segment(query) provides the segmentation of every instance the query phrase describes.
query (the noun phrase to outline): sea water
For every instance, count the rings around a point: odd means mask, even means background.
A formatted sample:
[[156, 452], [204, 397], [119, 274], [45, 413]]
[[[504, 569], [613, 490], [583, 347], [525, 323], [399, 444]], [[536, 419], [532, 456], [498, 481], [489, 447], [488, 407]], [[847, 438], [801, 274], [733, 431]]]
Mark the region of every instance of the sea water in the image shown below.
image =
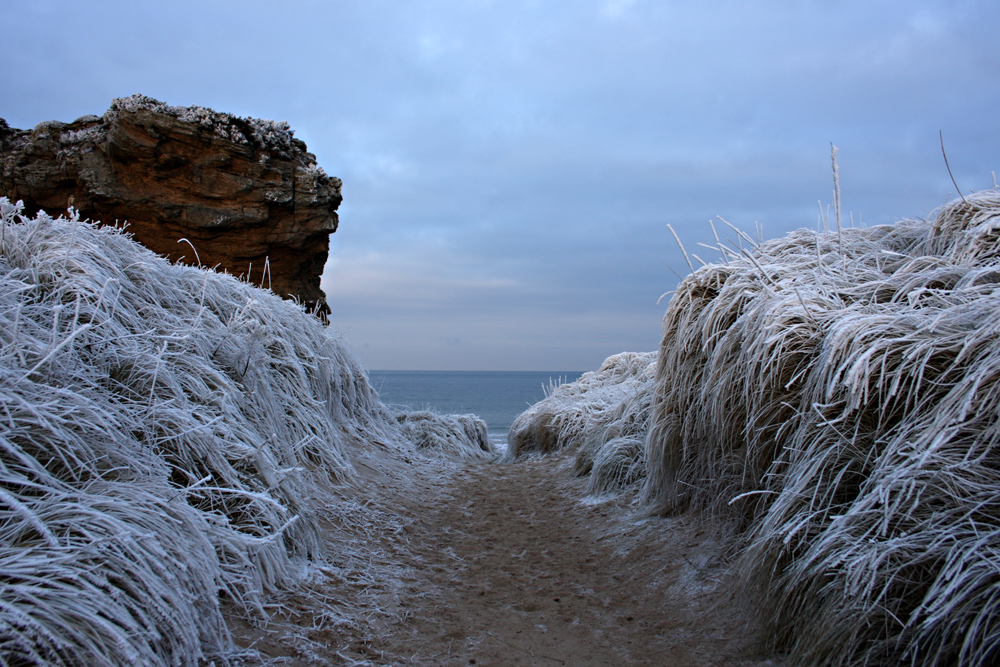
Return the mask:
[[509, 428], [516, 416], [543, 398], [550, 387], [561, 383], [576, 381], [582, 372], [533, 371], [369, 371], [370, 381], [384, 403], [397, 409], [430, 410], [445, 414], [476, 414], [486, 423], [491, 441], [501, 448], [505, 448]]

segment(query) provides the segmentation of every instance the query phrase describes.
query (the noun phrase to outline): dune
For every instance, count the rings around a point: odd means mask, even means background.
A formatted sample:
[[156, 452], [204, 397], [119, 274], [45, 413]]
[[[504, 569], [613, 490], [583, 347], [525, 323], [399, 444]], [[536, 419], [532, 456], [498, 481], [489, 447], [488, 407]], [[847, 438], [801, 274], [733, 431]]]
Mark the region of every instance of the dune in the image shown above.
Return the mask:
[[[270, 660], [232, 637], [232, 618], [267, 620], [269, 601], [361, 550], [357, 539], [386, 544], [384, 570], [426, 568], [451, 582], [484, 574], [470, 565], [508, 504], [499, 487], [520, 483], [516, 465], [493, 474], [467, 467], [494, 458], [483, 422], [474, 416], [392, 412], [381, 403], [362, 366], [331, 330], [297, 304], [230, 276], [170, 263], [138, 245], [121, 229], [94, 226], [76, 217], [23, 216], [20, 206], [0, 198], [0, 651], [9, 664], [243, 664]], [[768, 654], [795, 665], [932, 664], [993, 665], [1000, 653], [1000, 192], [986, 190], [950, 203], [926, 218], [861, 229], [803, 230], [763, 243], [746, 237], [682, 281], [668, 308], [658, 352], [617, 354], [576, 382], [555, 386], [512, 424], [505, 462], [532, 458], [523, 474], [559, 508], [566, 499], [536, 463], [554, 452], [588, 483], [568, 486], [598, 498], [626, 494], [637, 517], [679, 516], [691, 537], [703, 521], [742, 596], [757, 607]], [[411, 615], [444, 643], [434, 608]], [[468, 542], [441, 551], [440, 535], [463, 535], [456, 523], [466, 522]], [[405, 623], [387, 645], [402, 652], [415, 640]], [[365, 583], [396, 605], [398, 582]], [[444, 468], [412, 465], [433, 455], [465, 464]], [[317, 614], [335, 589], [326, 584], [319, 598], [302, 600]], [[498, 492], [481, 496], [479, 474], [497, 478]], [[644, 541], [658, 529], [649, 522], [641, 528]], [[394, 516], [395, 507], [426, 516]]]
[[680, 285], [665, 318], [647, 448], [649, 467], [646, 500], [664, 511], [692, 505], [738, 520], [739, 566], [773, 613], [770, 638], [775, 648], [791, 652], [798, 664], [993, 664], [1000, 650], [1000, 557], [1000, 457], [1000, 192], [985, 191], [951, 202], [925, 220], [823, 233], [801, 230], [695, 272]]
[[307, 574], [310, 567], [351, 549], [350, 543], [322, 538], [321, 524], [349, 511], [328, 491], [353, 476], [352, 452], [378, 446], [405, 452], [413, 449], [370, 386], [364, 369], [336, 336], [299, 306], [227, 275], [170, 263], [138, 245], [119, 229], [93, 226], [76, 218], [22, 217], [20, 206], [0, 198], [0, 573], [0, 656], [8, 664], [229, 664], [238, 653], [223, 618], [223, 604], [243, 614], [263, 616], [262, 596], [287, 587]]
[[[734, 567], [748, 594], [766, 613], [768, 649], [798, 665], [942, 664], [991, 665], [1000, 657], [1000, 322], [1000, 191], [983, 191], [949, 203], [925, 219], [861, 229], [799, 230], [781, 238], [759, 243], [742, 234], [734, 248], [720, 245], [723, 261], [698, 268], [680, 284], [668, 307], [653, 379], [643, 385], [638, 374], [614, 374], [604, 369], [556, 392], [520, 416], [511, 435], [511, 453], [578, 447], [578, 473], [599, 475], [599, 460], [614, 458], [628, 480], [642, 479], [641, 514], [697, 513], [714, 529], [723, 525]], [[645, 449], [620, 447], [612, 437], [620, 432], [646, 434]], [[634, 419], [636, 405], [647, 405], [648, 421]], [[620, 354], [604, 363], [608, 369], [618, 366]]]
[[589, 494], [598, 496], [618, 491], [645, 478], [644, 444], [648, 426], [657, 353], [636, 353], [626, 352], [608, 357], [598, 370], [583, 374], [577, 381], [549, 387], [545, 398], [517, 416], [509, 431], [506, 460], [511, 461], [530, 453], [548, 454], [563, 449], [574, 449], [576, 453], [575, 469], [579, 475], [589, 475]]

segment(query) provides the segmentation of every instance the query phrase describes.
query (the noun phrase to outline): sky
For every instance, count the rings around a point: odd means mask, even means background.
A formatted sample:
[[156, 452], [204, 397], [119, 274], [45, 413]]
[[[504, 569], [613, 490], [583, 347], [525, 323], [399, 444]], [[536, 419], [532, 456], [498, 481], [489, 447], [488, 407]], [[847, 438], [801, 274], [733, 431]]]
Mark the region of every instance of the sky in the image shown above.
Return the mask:
[[714, 262], [720, 255], [697, 245], [713, 240], [709, 221], [721, 217], [739, 228], [771, 238], [801, 227], [816, 227], [833, 199], [831, 144], [836, 144], [844, 217], [866, 226], [924, 217], [957, 194], [941, 154], [942, 136], [953, 176], [964, 193], [992, 187], [1000, 164], [1000, 42], [1000, 4], [993, 0], [690, 0], [517, 0], [213, 1], [1, 0], [7, 29], [0, 45], [0, 115], [14, 128], [105, 112], [113, 98], [141, 93], [176, 106], [198, 105], [237, 115], [288, 121], [327, 173], [342, 178], [344, 199], [323, 280], [335, 327], [369, 369], [590, 371], [612, 353], [656, 350], [670, 293], [689, 270], [670, 228], [690, 252]]

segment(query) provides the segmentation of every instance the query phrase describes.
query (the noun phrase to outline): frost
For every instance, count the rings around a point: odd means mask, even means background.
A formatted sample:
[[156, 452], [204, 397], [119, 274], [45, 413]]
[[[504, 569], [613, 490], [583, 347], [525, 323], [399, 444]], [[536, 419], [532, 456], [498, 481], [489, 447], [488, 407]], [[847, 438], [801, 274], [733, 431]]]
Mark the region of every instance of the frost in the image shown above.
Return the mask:
[[104, 133], [104, 129], [99, 124], [82, 130], [65, 132], [60, 135], [60, 142], [64, 144], [73, 144], [82, 143], [95, 140]]
[[426, 453], [451, 455], [466, 458], [492, 458], [497, 454], [490, 440], [485, 422], [475, 415], [443, 415], [428, 411], [405, 411], [396, 413], [395, 417], [405, 437]]
[[620, 353], [605, 360], [598, 371], [586, 373], [576, 382], [550, 387], [546, 397], [518, 416], [512, 425], [508, 437], [507, 459], [512, 460], [530, 451], [550, 452], [561, 448], [577, 448], [576, 470], [580, 474], [590, 474], [588, 493], [597, 495], [616, 492], [645, 478], [644, 442], [649, 418], [656, 358], [656, 353]]
[[869, 228], [817, 232], [805, 229], [757, 245], [743, 235], [744, 249], [720, 246], [724, 261], [697, 269], [681, 283], [666, 312], [648, 440], [647, 500], [656, 510], [677, 512], [692, 506], [734, 520], [741, 530], [738, 566], [773, 616], [771, 641], [797, 664], [993, 664], [1000, 653], [1000, 476], [997, 455], [1000, 427], [1000, 191], [984, 191], [950, 203], [927, 219]]
[[316, 163], [314, 162], [307, 165], [303, 168], [304, 171], [307, 175], [322, 178], [327, 177], [326, 171]]
[[347, 450], [375, 440], [399, 451], [412, 451], [389, 412], [380, 403], [358, 361], [325, 326], [294, 304], [228, 276], [166, 262], [112, 227], [95, 227], [76, 218], [23, 217], [21, 206], [0, 197], [0, 622], [0, 662], [14, 664], [137, 664], [160, 665], [234, 664], [238, 656], [221, 613], [220, 594], [247, 615], [261, 615], [264, 596], [294, 584], [313, 565], [350, 552], [352, 542], [323, 541], [320, 523], [332, 517], [371, 520], [329, 494], [329, 488], [353, 476]]
[[194, 124], [212, 132], [214, 137], [256, 149], [271, 152], [285, 158], [301, 157], [305, 155], [300, 142], [296, 144], [293, 131], [287, 122], [253, 118], [244, 118], [198, 106], [182, 107], [170, 106], [147, 96], [137, 94], [129, 97], [115, 99], [103, 119], [108, 122], [122, 112], [133, 113], [148, 111], [173, 116], [182, 122]]

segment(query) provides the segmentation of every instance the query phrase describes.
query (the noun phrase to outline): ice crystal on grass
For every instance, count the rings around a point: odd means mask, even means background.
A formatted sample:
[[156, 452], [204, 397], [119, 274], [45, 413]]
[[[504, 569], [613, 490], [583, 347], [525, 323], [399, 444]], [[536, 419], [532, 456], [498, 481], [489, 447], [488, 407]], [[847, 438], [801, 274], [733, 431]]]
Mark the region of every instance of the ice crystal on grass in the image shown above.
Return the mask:
[[728, 262], [702, 267], [682, 282], [665, 316], [648, 442], [647, 500], [665, 512], [694, 505], [739, 522], [744, 532], [739, 565], [773, 612], [772, 637], [777, 648], [791, 651], [795, 664], [828, 665], [879, 664], [994, 664], [1000, 655], [1000, 275], [1000, 192], [987, 191], [950, 203], [927, 220], [825, 233], [801, 230], [743, 253], [727, 251]]
[[444, 415], [429, 411], [399, 411], [395, 416], [405, 437], [424, 453], [439, 456], [457, 456], [461, 458], [490, 458], [498, 455], [489, 438], [487, 426], [483, 420], [473, 414], [455, 415]]
[[648, 420], [656, 353], [621, 353], [606, 359], [598, 371], [585, 373], [578, 381], [548, 387], [546, 397], [519, 415], [511, 426], [506, 457], [510, 460], [531, 451], [546, 453], [565, 448], [575, 448], [577, 452], [577, 473], [590, 475], [590, 493], [599, 494], [616, 491], [644, 478], [644, 443]]
[[166, 262], [112, 227], [96, 227], [75, 218], [21, 217], [19, 205], [0, 200], [0, 662], [15, 664], [228, 664], [236, 654], [220, 610], [220, 594], [248, 614], [260, 611], [262, 596], [296, 582], [309, 562], [322, 561], [346, 546], [322, 542], [319, 523], [337, 509], [327, 490], [352, 474], [347, 449], [367, 442], [402, 443], [396, 423], [379, 401], [360, 365], [328, 329], [293, 303], [224, 275]]

